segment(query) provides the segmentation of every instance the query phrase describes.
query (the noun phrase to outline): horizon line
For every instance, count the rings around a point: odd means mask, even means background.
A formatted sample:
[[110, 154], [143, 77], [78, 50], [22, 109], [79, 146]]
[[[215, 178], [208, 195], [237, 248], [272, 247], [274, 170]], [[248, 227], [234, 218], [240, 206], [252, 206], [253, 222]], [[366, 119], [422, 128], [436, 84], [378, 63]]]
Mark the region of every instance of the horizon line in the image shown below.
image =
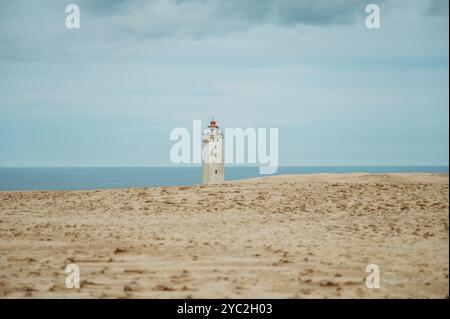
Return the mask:
[[[105, 166], [100, 166], [96, 165], [90, 166], [71, 166], [73, 165], [63, 166], [58, 165], [52, 166], [0, 166], [0, 169], [5, 168], [174, 168], [203, 167], [199, 164], [183, 164], [181, 165], [150, 165], [146, 166], [142, 165], [128, 166], [113, 166], [109, 165]], [[283, 167], [445, 167], [449, 168], [449, 164], [356, 164], [352, 165], [348, 164], [343, 165], [339, 164], [315, 165], [306, 165], [293, 164], [289, 165], [278, 165], [278, 168]], [[225, 167], [259, 167], [262, 165], [254, 164], [238, 165], [234, 164], [230, 164]]]

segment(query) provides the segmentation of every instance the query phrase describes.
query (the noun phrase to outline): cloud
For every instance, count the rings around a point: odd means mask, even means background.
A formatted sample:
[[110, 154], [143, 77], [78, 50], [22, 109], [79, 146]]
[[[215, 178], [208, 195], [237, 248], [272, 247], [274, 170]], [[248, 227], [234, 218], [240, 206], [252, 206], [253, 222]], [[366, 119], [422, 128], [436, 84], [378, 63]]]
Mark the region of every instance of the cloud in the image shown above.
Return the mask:
[[[75, 1], [81, 8], [81, 29], [76, 31], [67, 30], [64, 26], [66, 4], [56, 0], [33, 2], [17, 0], [13, 2], [0, 2], [0, 58], [9, 61], [37, 61], [46, 59], [58, 63], [74, 62], [84, 58], [93, 59], [119, 51], [127, 51], [129, 46], [139, 48], [144, 43], [162, 40], [180, 41], [184, 39], [204, 40], [233, 37], [238, 33], [251, 32], [255, 29], [274, 28], [284, 29], [288, 32], [301, 28], [333, 29], [348, 26], [363, 25], [366, 1], [356, 0], [331, 1], [327, 0], [157, 0], [150, 1], [132, 0], [79, 0]], [[415, 16], [439, 16], [448, 12], [448, 1], [431, 0], [415, 2], [405, 1], [380, 0], [376, 2], [382, 6], [382, 23], [386, 26], [386, 20], [407, 13], [411, 19], [409, 7], [420, 6], [420, 11], [414, 12]]]
[[426, 13], [432, 16], [448, 16], [449, 12], [449, 1], [447, 0], [432, 0]]
[[347, 23], [351, 23], [355, 17], [364, 12], [364, 3], [358, 0], [328, 1], [293, 0], [277, 1], [265, 0], [259, 1], [243, 0], [245, 1], [234, 0], [229, 1], [219, 1], [219, 15], [226, 19], [230, 17], [237, 16], [243, 19], [257, 23], [273, 23], [282, 25], [303, 24], [321, 25], [322, 24], [329, 25]]
[[[448, 163], [448, 15], [445, 3], [437, 1], [386, 0], [381, 3], [381, 30], [370, 30], [365, 27], [365, 4], [376, 1], [359, 1], [177, 0], [156, 1], [118, 0], [74, 0], [81, 8], [81, 30], [67, 30], [64, 25], [66, 3], [58, 0], [38, 1], [0, 1], [0, 147], [0, 165], [24, 163], [28, 165], [130, 165], [166, 162], [168, 152], [154, 150], [170, 146], [167, 135], [174, 126], [190, 126], [192, 118], [206, 121], [214, 114], [223, 126], [280, 127], [280, 137], [290, 154], [281, 161], [321, 163], [321, 158], [343, 164], [362, 163], [378, 159], [377, 163]], [[83, 150], [101, 150], [93, 157]], [[340, 158], [333, 154], [338, 149], [345, 153]], [[323, 149], [322, 153], [310, 153], [319, 146]], [[376, 157], [357, 157], [370, 153]]]
[[329, 25], [350, 24], [354, 22], [356, 18], [364, 15], [365, 3], [360, 0], [327, 1], [323, 0], [316, 1], [306, 0], [190, 0], [156, 0], [147, 2], [139, 1], [115, 1], [111, 3], [97, 0], [86, 4], [102, 17], [109, 20], [110, 26], [119, 33], [125, 32], [138, 37], [161, 37], [184, 36], [199, 37], [223, 35], [232, 32], [246, 29], [263, 24], [270, 24], [282, 26], [292, 26], [300, 24], [309, 25]]

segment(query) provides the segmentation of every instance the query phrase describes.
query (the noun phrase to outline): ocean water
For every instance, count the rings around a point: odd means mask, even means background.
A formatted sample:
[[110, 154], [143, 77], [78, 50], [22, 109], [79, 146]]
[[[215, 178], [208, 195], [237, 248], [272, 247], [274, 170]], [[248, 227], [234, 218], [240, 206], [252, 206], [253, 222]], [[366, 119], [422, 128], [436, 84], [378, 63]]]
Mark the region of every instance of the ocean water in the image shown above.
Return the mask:
[[[39, 190], [76, 190], [122, 188], [135, 188], [155, 186], [168, 186], [201, 184], [201, 167], [190, 167], [127, 167], [57, 168], [0, 168], [0, 191]], [[448, 166], [297, 166], [279, 167], [275, 175], [288, 174], [333, 173], [365, 172], [370, 173], [404, 173], [413, 172], [448, 173]], [[233, 180], [264, 176], [259, 174], [259, 169], [255, 166], [231, 166], [225, 168], [225, 180]]]

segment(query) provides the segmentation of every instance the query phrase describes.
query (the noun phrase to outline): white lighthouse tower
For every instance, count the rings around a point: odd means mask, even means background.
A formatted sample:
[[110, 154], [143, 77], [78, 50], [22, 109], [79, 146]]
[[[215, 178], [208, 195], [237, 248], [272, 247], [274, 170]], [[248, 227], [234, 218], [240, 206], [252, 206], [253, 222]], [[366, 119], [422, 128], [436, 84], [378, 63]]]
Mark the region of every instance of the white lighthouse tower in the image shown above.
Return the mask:
[[202, 140], [202, 180], [204, 184], [215, 184], [224, 182], [224, 136], [213, 118], [210, 123], [203, 133]]

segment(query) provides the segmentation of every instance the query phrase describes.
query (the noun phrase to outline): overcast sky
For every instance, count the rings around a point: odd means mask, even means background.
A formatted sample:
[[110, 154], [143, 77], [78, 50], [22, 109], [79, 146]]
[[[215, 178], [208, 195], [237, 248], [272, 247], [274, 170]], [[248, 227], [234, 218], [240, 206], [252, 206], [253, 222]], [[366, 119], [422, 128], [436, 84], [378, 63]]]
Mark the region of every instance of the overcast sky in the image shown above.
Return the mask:
[[[174, 142], [169, 140], [170, 131], [177, 126], [191, 129], [193, 119], [202, 119], [204, 126], [213, 115], [221, 127], [277, 127], [279, 131], [279, 162], [283, 165], [413, 165], [418, 164], [449, 165], [449, 103], [448, 0], [327, 1], [289, 0], [206, 0], [154, 1], [84, 0], [74, 1], [81, 9], [81, 29], [66, 29], [65, 1], [0, 1], [0, 166], [142, 166], [170, 164], [169, 151]], [[365, 6], [372, 2], [381, 5], [381, 29], [367, 29], [365, 25]]]

